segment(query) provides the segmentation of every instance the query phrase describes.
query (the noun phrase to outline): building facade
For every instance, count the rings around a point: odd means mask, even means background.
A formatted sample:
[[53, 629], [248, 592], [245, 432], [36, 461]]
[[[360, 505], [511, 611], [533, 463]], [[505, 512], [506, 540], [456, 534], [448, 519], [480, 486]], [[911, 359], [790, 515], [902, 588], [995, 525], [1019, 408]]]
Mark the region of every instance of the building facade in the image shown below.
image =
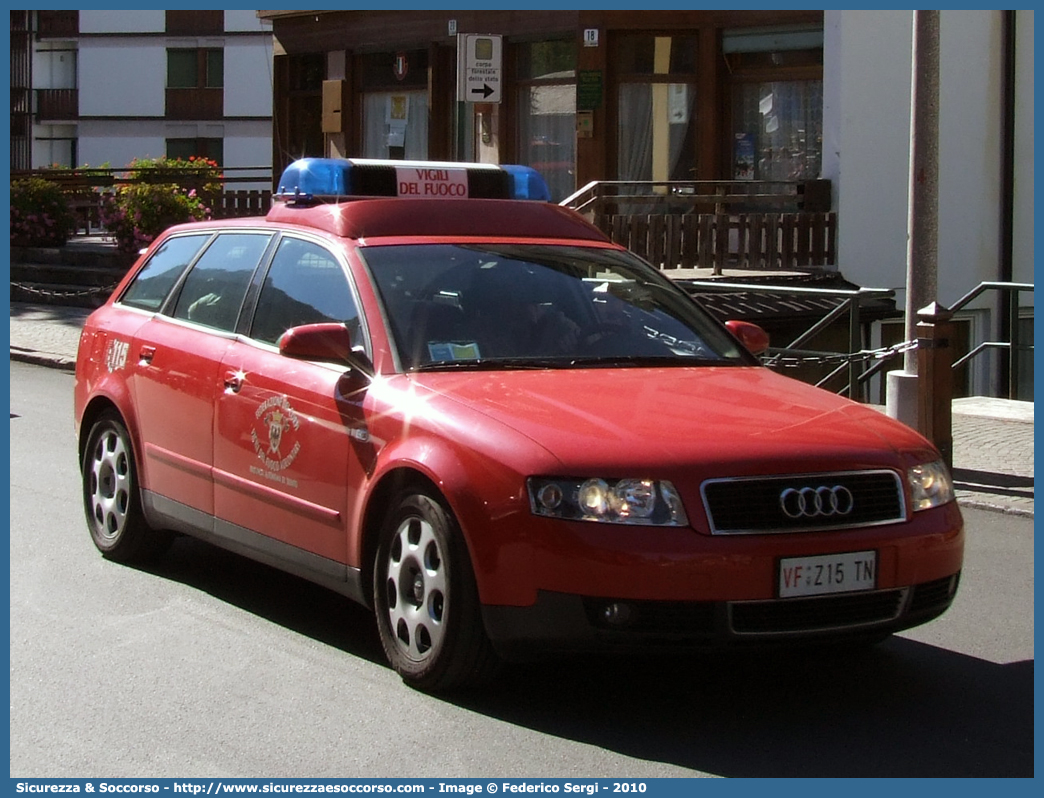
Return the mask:
[[[1034, 181], [1033, 174], [1034, 62], [1033, 11], [949, 10], [940, 12], [939, 53], [939, 92], [938, 301], [948, 308], [983, 282], [1034, 283]], [[824, 156], [822, 177], [831, 179], [839, 221], [838, 263], [847, 278], [861, 285], [896, 289], [902, 302], [906, 280], [911, 121], [912, 15], [910, 11], [844, 11], [826, 11], [824, 22]], [[1001, 338], [1001, 325], [1009, 312], [1006, 295], [988, 291], [958, 314], [959, 331], [967, 349]], [[996, 351], [972, 359], [966, 379], [970, 393], [1004, 395], [996, 367], [1004, 353]], [[1021, 293], [1018, 311], [1021, 340], [1033, 344], [1033, 293]], [[1033, 351], [1023, 351], [1019, 397], [1032, 399]], [[880, 325], [878, 344], [902, 341], [902, 322]]]
[[[912, 12], [908, 11], [259, 11], [273, 25], [275, 90], [272, 158], [276, 168], [302, 155], [444, 159], [525, 163], [545, 173], [557, 201], [594, 180], [830, 180], [838, 222], [837, 267], [857, 285], [895, 290], [900, 308], [905, 297], [911, 126]], [[938, 300], [950, 305], [985, 281], [1033, 283], [1033, 11], [942, 11], [940, 41], [939, 221]], [[460, 94], [457, 51], [458, 34], [492, 34], [502, 38], [495, 104]], [[958, 314], [962, 351], [999, 338], [1010, 307], [1004, 295], [988, 291]], [[974, 358], [960, 377], [969, 393], [1004, 393], [996, 351]], [[1033, 340], [1033, 295], [1023, 292], [1017, 310], [1023, 343]], [[871, 343], [881, 347], [903, 340], [902, 321], [875, 325]], [[1022, 353], [1020, 396], [1032, 396], [1032, 350]]]
[[81, 10], [77, 11], [40, 11], [12, 11], [12, 170], [61, 166], [123, 167], [136, 158], [207, 156], [226, 167], [271, 167], [272, 52], [270, 27], [252, 11]]
[[[418, 11], [258, 12], [275, 30], [276, 95], [273, 162], [279, 164], [308, 153], [525, 163], [543, 171], [557, 201], [592, 180], [801, 179], [817, 176], [821, 162], [823, 14], [817, 11], [728, 12], [724, 11]], [[457, 79], [457, 39], [468, 32], [504, 37], [494, 83], [500, 87], [500, 103], [483, 102], [488, 93], [461, 94]]]

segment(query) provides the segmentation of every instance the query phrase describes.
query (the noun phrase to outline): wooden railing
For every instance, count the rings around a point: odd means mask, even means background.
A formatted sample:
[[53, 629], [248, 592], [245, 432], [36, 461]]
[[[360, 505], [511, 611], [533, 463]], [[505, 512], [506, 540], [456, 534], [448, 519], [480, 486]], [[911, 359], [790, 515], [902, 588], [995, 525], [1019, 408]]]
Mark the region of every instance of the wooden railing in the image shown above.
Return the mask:
[[165, 118], [176, 120], [213, 120], [222, 119], [224, 112], [224, 88], [166, 88], [165, 93]]
[[72, 120], [78, 119], [79, 115], [78, 104], [78, 89], [36, 89], [36, 118], [38, 122]]
[[710, 269], [713, 275], [721, 275], [724, 269], [786, 270], [820, 268], [836, 265], [837, 216], [830, 209], [830, 181], [819, 180], [799, 182], [730, 181], [649, 181], [643, 182], [595, 181], [560, 203], [585, 215], [611, 238], [661, 269]]
[[39, 38], [76, 38], [79, 34], [79, 10], [39, 10], [37, 14], [37, 26]]
[[[59, 185], [68, 198], [70, 207], [78, 219], [77, 234], [87, 234], [99, 230], [101, 205], [105, 195], [112, 192], [117, 186], [141, 182], [160, 183], [176, 183], [190, 189], [198, 187], [192, 184], [192, 176], [181, 171], [156, 169], [149, 170], [148, 176], [135, 178], [129, 176], [131, 169], [83, 168], [73, 169], [11, 170], [11, 180], [33, 176], [46, 179]], [[205, 197], [214, 218], [231, 218], [266, 214], [271, 206], [271, 169], [267, 167], [221, 167], [223, 191]]]

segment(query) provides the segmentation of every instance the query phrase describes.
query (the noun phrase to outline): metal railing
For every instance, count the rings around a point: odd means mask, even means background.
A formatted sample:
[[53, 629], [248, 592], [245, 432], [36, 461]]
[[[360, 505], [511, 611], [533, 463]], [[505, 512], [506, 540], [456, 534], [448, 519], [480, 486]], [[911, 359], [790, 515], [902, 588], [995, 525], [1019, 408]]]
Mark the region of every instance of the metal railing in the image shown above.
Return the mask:
[[[833, 308], [785, 346], [769, 348], [762, 358], [764, 365], [776, 369], [794, 369], [808, 365], [833, 366], [832, 370], [813, 381], [817, 387], [825, 387], [847, 371], [848, 382], [836, 392], [860, 401], [867, 401], [866, 387], [870, 380], [881, 373], [895, 357], [918, 347], [918, 340], [905, 341], [877, 349], [863, 348], [864, 309], [867, 302], [894, 298], [895, 292], [889, 289], [862, 288], [851, 290], [711, 281], [685, 281], [683, 286], [693, 294], [737, 292], [825, 298], [838, 301]], [[1033, 346], [1022, 343], [1019, 328], [1019, 295], [1035, 290], [1032, 283], [983, 282], [956, 302], [949, 312], [955, 314], [986, 292], [994, 291], [1006, 294], [1008, 303], [1007, 324], [999, 331], [1003, 340], [982, 342], [952, 364], [953, 372], [986, 351], [1007, 351], [1007, 398], [1017, 399], [1020, 375], [1019, 352], [1033, 352]], [[806, 348], [810, 341], [836, 323], [844, 321], [847, 316], [848, 352], [826, 352]]]
[[1033, 351], [1034, 347], [1022, 345], [1019, 329], [1019, 297], [1024, 292], [1033, 293], [1034, 285], [1025, 283], [993, 282], [988, 281], [981, 283], [961, 298], [949, 309], [952, 314], [958, 312], [984, 293], [994, 291], [1007, 295], [1007, 323], [1001, 326], [1000, 331], [1003, 337], [1001, 341], [986, 341], [981, 343], [953, 364], [954, 369], [972, 360], [985, 351], [1004, 350], [1008, 353], [1007, 367], [1008, 399], [1016, 399], [1018, 395], [1019, 375], [1019, 351]]
[[[823, 387], [847, 370], [848, 382], [838, 393], [863, 402], [863, 385], [893, 357], [915, 345], [908, 342], [877, 350], [863, 349], [862, 342], [864, 318], [863, 310], [867, 302], [874, 300], [892, 300], [895, 294], [894, 290], [875, 288], [841, 289], [828, 289], [797, 286], [686, 280], [683, 287], [695, 294], [710, 292], [743, 292], [825, 298], [838, 301], [836, 306], [785, 346], [769, 348], [761, 360], [771, 368], [794, 368], [806, 364], [835, 366], [832, 371], [814, 383], [819, 387]], [[847, 315], [848, 353], [818, 351], [804, 348], [810, 341]], [[871, 367], [864, 366], [871, 361], [876, 361]]]

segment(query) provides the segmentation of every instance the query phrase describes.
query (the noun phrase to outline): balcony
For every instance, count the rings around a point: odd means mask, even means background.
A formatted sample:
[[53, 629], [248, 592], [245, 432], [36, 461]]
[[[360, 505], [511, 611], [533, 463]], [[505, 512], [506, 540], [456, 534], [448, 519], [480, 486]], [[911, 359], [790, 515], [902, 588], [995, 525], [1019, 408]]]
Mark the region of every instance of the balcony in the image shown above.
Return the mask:
[[42, 10], [37, 12], [37, 34], [39, 39], [70, 39], [79, 37], [79, 10]]
[[36, 97], [36, 118], [37, 123], [75, 120], [79, 118], [78, 105], [78, 89], [36, 89], [35, 93]]
[[166, 95], [165, 115], [168, 120], [217, 120], [223, 118], [223, 88], [167, 88]]
[[200, 36], [221, 35], [224, 30], [224, 10], [190, 10], [186, 11], [168, 10], [165, 13], [165, 30], [168, 35], [187, 36]]

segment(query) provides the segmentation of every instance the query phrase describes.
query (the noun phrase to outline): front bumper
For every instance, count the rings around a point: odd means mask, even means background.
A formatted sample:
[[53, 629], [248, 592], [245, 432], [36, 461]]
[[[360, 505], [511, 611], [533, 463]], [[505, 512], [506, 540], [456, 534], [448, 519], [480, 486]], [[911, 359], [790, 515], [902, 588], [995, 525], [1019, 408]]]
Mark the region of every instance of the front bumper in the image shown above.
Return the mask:
[[954, 599], [960, 576], [960, 572], [912, 586], [816, 597], [746, 601], [659, 601], [599, 598], [540, 591], [535, 603], [529, 607], [483, 606], [483, 617], [488, 635], [501, 656], [510, 660], [530, 659], [545, 654], [603, 651], [649, 651], [693, 648], [707, 649], [789, 644], [810, 641], [840, 641], [879, 637], [930, 621], [944, 612]]

